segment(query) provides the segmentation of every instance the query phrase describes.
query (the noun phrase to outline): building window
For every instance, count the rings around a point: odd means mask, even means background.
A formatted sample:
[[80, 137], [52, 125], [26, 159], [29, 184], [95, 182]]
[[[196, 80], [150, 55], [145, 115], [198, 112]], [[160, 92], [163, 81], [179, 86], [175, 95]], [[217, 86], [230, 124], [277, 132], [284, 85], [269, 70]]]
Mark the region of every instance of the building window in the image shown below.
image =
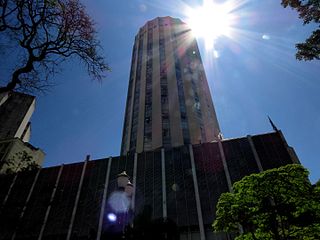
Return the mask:
[[148, 24], [149, 26], [147, 42], [147, 53], [146, 74], [146, 85], [145, 94], [146, 92], [145, 99], [145, 110], [144, 129], [144, 150], [151, 150], [152, 146], [152, 81], [153, 63], [152, 58], [153, 60], [153, 31], [150, 21]]
[[175, 71], [177, 83], [178, 94], [181, 123], [181, 127], [184, 141], [184, 144], [189, 144], [190, 142], [190, 137], [187, 117], [185, 100], [184, 93], [184, 89], [181, 71], [181, 66], [179, 57], [177, 50], [178, 48], [177, 37], [176, 33], [172, 31], [171, 35], [171, 39], [173, 40], [174, 49], [177, 49], [174, 51], [175, 67]]
[[168, 95], [167, 70], [166, 59], [165, 40], [164, 38], [163, 21], [162, 17], [159, 20], [159, 47], [160, 69], [160, 74], [161, 96], [161, 102], [162, 124], [162, 136], [163, 146], [166, 147], [171, 146], [170, 125], [169, 113], [168, 108], [169, 110]]
[[128, 91], [127, 96], [127, 100], [125, 118], [124, 123], [123, 136], [121, 150], [121, 154], [125, 154], [126, 148], [127, 150], [127, 145], [129, 129], [129, 116], [130, 116], [132, 111], [131, 107], [132, 99], [132, 90], [134, 78], [134, 72], [136, 61], [135, 63], [136, 58], [136, 54], [137, 50], [136, 41], [133, 47], [133, 50], [131, 63], [131, 67], [130, 74]]
[[136, 148], [137, 133], [139, 112], [139, 104], [140, 92], [141, 72], [142, 66], [143, 46], [143, 40], [142, 36], [139, 40], [138, 52], [138, 56], [136, 70], [135, 83], [134, 100], [133, 104], [132, 123], [131, 133], [130, 144], [130, 150], [134, 151]]

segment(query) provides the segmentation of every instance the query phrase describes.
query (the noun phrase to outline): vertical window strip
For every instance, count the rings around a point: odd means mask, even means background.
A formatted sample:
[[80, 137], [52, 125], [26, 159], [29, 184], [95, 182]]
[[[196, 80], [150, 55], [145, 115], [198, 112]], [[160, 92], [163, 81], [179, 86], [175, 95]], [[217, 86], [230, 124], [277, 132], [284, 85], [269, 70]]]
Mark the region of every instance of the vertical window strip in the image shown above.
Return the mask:
[[136, 149], [137, 131], [138, 126], [139, 106], [140, 92], [141, 72], [142, 66], [143, 46], [143, 35], [139, 35], [138, 58], [137, 62], [136, 71], [136, 76], [134, 96], [134, 101], [133, 106], [131, 131], [130, 142], [130, 150], [133, 151]]
[[200, 128], [201, 138], [200, 142], [206, 142], [206, 138], [201, 109], [200, 100], [198, 92], [198, 89], [196, 81], [198, 81], [198, 85], [201, 84], [199, 79], [195, 79], [194, 77], [193, 70], [190, 65], [194, 60], [195, 62], [195, 58], [200, 61], [201, 65], [202, 64], [200, 55], [198, 54], [194, 55], [193, 53], [193, 49], [197, 49], [198, 50], [196, 42], [193, 43], [194, 46], [189, 48], [186, 53], [185, 57], [187, 57], [188, 69], [188, 73], [190, 74], [191, 78], [191, 83], [192, 89], [194, 93], [194, 100], [195, 102], [193, 107], [195, 111], [197, 120]]
[[147, 35], [148, 33], [147, 44], [147, 54], [146, 73], [146, 77], [145, 98], [145, 109], [144, 130], [144, 150], [147, 151], [152, 149], [152, 83], [153, 61], [153, 53], [152, 55], [153, 47], [153, 28], [152, 30], [153, 25], [150, 21], [148, 24], [148, 30]]
[[178, 47], [177, 38], [178, 36], [176, 35], [174, 27], [172, 27], [171, 37], [173, 40], [174, 49], [175, 49], [173, 53], [174, 54], [175, 66], [175, 70], [177, 82], [178, 95], [180, 112], [182, 133], [183, 133], [184, 144], [189, 144], [190, 142], [190, 138], [188, 122], [186, 108], [184, 92], [184, 88], [182, 79], [181, 70], [181, 65], [177, 52]]
[[132, 100], [132, 89], [134, 78], [134, 73], [136, 54], [136, 43], [135, 41], [133, 48], [131, 63], [130, 76], [129, 80], [129, 84], [127, 96], [126, 109], [124, 122], [123, 133], [122, 143], [121, 150], [121, 155], [125, 155], [126, 153], [128, 137], [129, 125], [129, 115], [132, 109], [130, 108]]
[[160, 68], [160, 75], [161, 97], [161, 103], [162, 125], [162, 137], [163, 147], [167, 147], [171, 146], [170, 122], [169, 117], [169, 107], [168, 100], [169, 102], [168, 93], [167, 72], [166, 60], [165, 49], [165, 42], [163, 25], [163, 19], [159, 17], [159, 46]]

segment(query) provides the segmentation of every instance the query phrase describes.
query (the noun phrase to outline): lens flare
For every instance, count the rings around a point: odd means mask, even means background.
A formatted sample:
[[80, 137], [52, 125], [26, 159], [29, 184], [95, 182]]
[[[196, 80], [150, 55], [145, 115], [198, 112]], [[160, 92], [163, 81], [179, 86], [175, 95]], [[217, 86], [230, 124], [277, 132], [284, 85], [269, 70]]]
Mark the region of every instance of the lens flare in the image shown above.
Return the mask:
[[116, 215], [113, 213], [109, 213], [107, 216], [108, 220], [111, 222], [115, 222], [117, 219]]
[[127, 212], [130, 206], [130, 200], [126, 194], [125, 192], [117, 191], [115, 192], [113, 192], [109, 198], [108, 201], [109, 206], [113, 209], [113, 211], [117, 213], [122, 212]]
[[188, 8], [186, 11], [187, 18], [186, 22], [190, 27], [194, 36], [198, 38], [203, 38], [205, 41], [205, 45], [206, 49], [212, 49], [214, 44], [215, 40], [221, 36], [231, 37], [231, 33], [233, 22], [235, 21], [235, 17], [232, 13], [233, 8], [234, 8], [233, 4], [229, 1], [222, 4], [217, 4], [210, 0], [204, 0], [203, 5], [199, 7], [195, 8]]

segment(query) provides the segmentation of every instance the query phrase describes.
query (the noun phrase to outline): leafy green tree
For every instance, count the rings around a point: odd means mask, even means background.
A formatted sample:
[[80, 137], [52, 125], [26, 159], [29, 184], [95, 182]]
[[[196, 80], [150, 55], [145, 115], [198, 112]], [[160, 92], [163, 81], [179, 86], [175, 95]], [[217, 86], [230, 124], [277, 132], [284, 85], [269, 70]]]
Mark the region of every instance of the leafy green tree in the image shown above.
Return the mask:
[[280, 168], [268, 170], [261, 173], [249, 175], [234, 184], [232, 193], [223, 193], [220, 198], [217, 207], [216, 219], [213, 224], [215, 231], [238, 232], [237, 240], [272, 240], [313, 240], [320, 239], [320, 183], [312, 185], [308, 179], [308, 171], [300, 165], [296, 164], [292, 164]]
[[[285, 8], [289, 6], [294, 9], [299, 13], [299, 17], [303, 20], [304, 25], [311, 23], [320, 24], [320, 1], [318, 0], [282, 0], [282, 4]], [[295, 57], [299, 60], [311, 60], [315, 59], [320, 60], [320, 26], [319, 24], [319, 28], [314, 31], [309, 38], [307, 38], [305, 42], [296, 44], [297, 52]]]

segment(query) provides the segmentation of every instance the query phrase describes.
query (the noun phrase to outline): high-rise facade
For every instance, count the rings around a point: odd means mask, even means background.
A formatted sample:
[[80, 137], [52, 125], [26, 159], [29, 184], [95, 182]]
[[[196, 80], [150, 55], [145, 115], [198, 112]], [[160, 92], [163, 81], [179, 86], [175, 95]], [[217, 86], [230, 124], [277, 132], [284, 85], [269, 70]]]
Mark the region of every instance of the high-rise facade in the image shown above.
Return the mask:
[[122, 139], [121, 154], [125, 154], [130, 151], [139, 152], [157, 149], [163, 147], [174, 147], [189, 144], [197, 144], [217, 140], [220, 131], [211, 96], [196, 40], [192, 35], [190, 28], [179, 19], [168, 17], [158, 17], [146, 23], [139, 31], [135, 38], [133, 49], [129, 83]]

